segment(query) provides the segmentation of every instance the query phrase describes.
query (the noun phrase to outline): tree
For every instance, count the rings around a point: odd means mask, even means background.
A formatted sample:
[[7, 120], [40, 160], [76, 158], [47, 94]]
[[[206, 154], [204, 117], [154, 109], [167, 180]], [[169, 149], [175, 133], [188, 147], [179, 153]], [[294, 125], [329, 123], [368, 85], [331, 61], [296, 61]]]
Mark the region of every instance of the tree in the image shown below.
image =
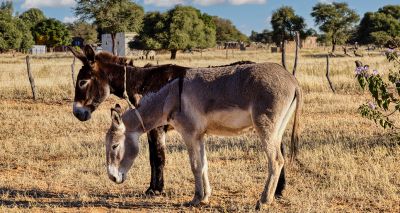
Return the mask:
[[271, 43], [273, 42], [272, 37], [272, 31], [270, 31], [267, 29], [266, 29], [262, 31], [264, 32], [259, 33], [254, 31], [251, 32], [251, 36], [249, 38], [251, 41], [265, 43]]
[[19, 18], [15, 18], [14, 23], [16, 27], [21, 34], [21, 42], [18, 48], [21, 50], [27, 51], [28, 50], [34, 45], [34, 40], [30, 29], [28, 25], [23, 20]]
[[157, 50], [165, 48], [167, 45], [169, 35], [168, 34], [169, 29], [168, 26], [168, 18], [166, 13], [154, 12], [149, 12], [145, 14], [143, 21], [143, 27], [141, 32], [137, 38], [128, 44], [131, 49], [152, 50]]
[[182, 6], [178, 5], [165, 13], [151, 12], [146, 14], [143, 21], [144, 26], [140, 35], [133, 41], [129, 43], [130, 48], [142, 49], [143, 50], [166, 49], [171, 50], [171, 59], [176, 59], [177, 50], [191, 49], [195, 48], [204, 49], [208, 47], [213, 47], [215, 44], [215, 26], [212, 20], [212, 17], [206, 14], [202, 14], [199, 10], [189, 6]]
[[94, 0], [77, 0], [76, 8], [75, 6], [74, 10], [76, 15], [80, 17], [81, 20], [94, 20], [94, 23], [104, 32], [111, 34], [112, 41], [112, 45], [113, 53], [117, 54], [115, 43], [115, 38], [117, 33], [131, 31], [136, 32], [140, 32], [142, 27], [142, 22], [144, 14], [143, 8], [135, 3], [134, 3], [129, 0], [104, 0], [100, 1]]
[[169, 16], [169, 39], [167, 47], [171, 52], [171, 59], [175, 59], [176, 57], [177, 50], [190, 49], [197, 47], [201, 39], [205, 37], [204, 30], [204, 24], [199, 15], [200, 12], [196, 9], [192, 7], [188, 6], [179, 6], [179, 5], [174, 8], [168, 12]]
[[387, 46], [389, 42], [397, 37], [400, 37], [400, 5], [395, 6], [393, 5], [389, 5], [379, 9], [377, 12], [369, 12], [365, 13], [361, 21], [357, 31], [358, 36], [357, 37], [358, 41], [362, 44], [366, 44], [375, 43], [382, 46], [386, 45]]
[[272, 37], [273, 41], [277, 44], [283, 43], [284, 40], [291, 40], [294, 36], [296, 31], [300, 32], [300, 34], [304, 35], [304, 30], [306, 26], [305, 22], [303, 18], [295, 14], [295, 12], [293, 8], [288, 6], [284, 6], [273, 12], [271, 20], [271, 22], [273, 30]]
[[203, 21], [204, 25], [204, 37], [199, 39], [199, 42], [197, 46], [199, 48], [202, 50], [207, 48], [210, 47], [214, 47], [216, 44], [216, 26], [213, 20], [212, 16], [209, 15], [205, 13], [204, 14], [200, 14], [200, 19]]
[[12, 15], [13, 13], [13, 5], [11, 1], [5, 1], [0, 4], [0, 20], [8, 21], [12, 21], [13, 17]]
[[3, 20], [0, 20], [0, 51], [2, 52], [14, 49], [18, 49], [20, 47], [22, 40], [22, 36], [21, 32], [17, 29], [13, 22], [7, 22]]
[[221, 18], [216, 16], [212, 16], [213, 20], [216, 27], [216, 41], [220, 42], [239, 41], [248, 41], [248, 37], [242, 33], [234, 26], [230, 20]]
[[31, 29], [38, 23], [42, 21], [47, 18], [46, 17], [40, 9], [34, 8], [32, 8], [22, 13], [19, 17], [22, 21], [23, 20], [28, 27], [30, 29]]
[[69, 31], [63, 23], [55, 19], [49, 18], [51, 19], [47, 19], [40, 22], [33, 28], [32, 32], [34, 39], [36, 42], [36, 44], [45, 45], [48, 47], [52, 48], [56, 46], [63, 45], [69, 45], [71, 40], [70, 33]]
[[349, 8], [347, 3], [340, 3], [334, 2], [330, 4], [323, 3], [319, 3], [315, 6], [313, 8], [311, 15], [315, 20], [315, 24], [320, 25], [319, 29], [325, 33], [327, 38], [329, 38], [332, 45], [332, 52], [335, 52], [336, 45], [345, 42], [348, 38], [350, 34], [349, 31], [353, 28], [355, 23], [359, 21], [359, 17], [357, 13], [353, 10]]
[[97, 42], [98, 33], [97, 32], [96, 26], [92, 24], [90, 24], [84, 21], [79, 21], [79, 20], [67, 25], [68, 30], [69, 30], [72, 37], [79, 37], [83, 39], [84, 39], [85, 44], [93, 44]]
[[20, 49], [25, 50], [29, 49], [33, 44], [33, 39], [31, 33], [29, 29], [26, 25], [21, 19], [13, 17], [13, 7], [12, 2], [5, 1], [0, 6], [0, 51], [2, 52], [10, 50]]

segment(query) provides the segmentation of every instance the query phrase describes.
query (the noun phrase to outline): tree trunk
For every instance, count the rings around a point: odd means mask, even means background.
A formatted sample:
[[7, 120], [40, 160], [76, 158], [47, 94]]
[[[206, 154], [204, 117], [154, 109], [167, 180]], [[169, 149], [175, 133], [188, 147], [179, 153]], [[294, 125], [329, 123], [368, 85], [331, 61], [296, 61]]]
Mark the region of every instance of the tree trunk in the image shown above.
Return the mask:
[[173, 60], [177, 59], [176, 58], [177, 50], [171, 50], [171, 55], [170, 59]]
[[112, 53], [115, 55], [117, 55], [117, 51], [116, 47], [115, 42], [116, 33], [111, 33], [112, 45]]
[[334, 53], [336, 49], [336, 43], [337, 43], [335, 38], [332, 36], [332, 53]]

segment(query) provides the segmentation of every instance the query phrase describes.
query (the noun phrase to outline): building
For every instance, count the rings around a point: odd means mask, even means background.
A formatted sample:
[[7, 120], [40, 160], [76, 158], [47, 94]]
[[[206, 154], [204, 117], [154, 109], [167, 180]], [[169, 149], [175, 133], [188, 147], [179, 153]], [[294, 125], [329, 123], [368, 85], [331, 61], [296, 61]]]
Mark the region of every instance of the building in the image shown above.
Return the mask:
[[[303, 49], [313, 49], [318, 47], [317, 37], [315, 36], [310, 36], [305, 39], [301, 39], [300, 42], [300, 48]], [[285, 45], [286, 51], [291, 52], [295, 51], [296, 46], [296, 42], [294, 41], [286, 41], [286, 47]]]
[[30, 48], [30, 53], [33, 54], [45, 54], [46, 52], [46, 46], [44, 45], [33, 45], [31, 49]]
[[301, 41], [301, 48], [310, 49], [317, 48], [318, 46], [317, 37], [315, 36], [309, 36], [306, 39], [302, 40]]
[[[130, 50], [128, 43], [133, 40], [139, 34], [132, 32], [124, 32], [122, 33], [117, 33], [115, 39], [115, 44], [118, 56], [124, 56], [135, 55], [137, 51]], [[101, 46], [103, 51], [113, 52], [112, 47], [112, 43], [111, 34], [103, 34], [101, 38], [102, 45]]]

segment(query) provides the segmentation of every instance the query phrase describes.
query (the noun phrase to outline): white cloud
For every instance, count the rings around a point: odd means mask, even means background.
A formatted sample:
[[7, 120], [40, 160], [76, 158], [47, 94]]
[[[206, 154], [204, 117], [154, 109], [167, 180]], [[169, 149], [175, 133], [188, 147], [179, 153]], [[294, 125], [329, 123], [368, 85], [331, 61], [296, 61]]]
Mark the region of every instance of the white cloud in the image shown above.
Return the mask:
[[77, 20], [79, 19], [76, 17], [69, 17], [67, 16], [63, 18], [63, 22], [66, 23], [72, 23], [76, 21]]
[[178, 4], [184, 4], [185, 2], [185, 0], [144, 0], [144, 4], [152, 4], [156, 6], [163, 7], [167, 7], [172, 6]]
[[29, 9], [27, 8], [32, 8], [49, 7], [60, 7], [71, 6], [75, 5], [75, 0], [24, 0], [23, 5], [22, 3], [22, 8]]
[[193, 0], [193, 3], [198, 4], [203, 6], [207, 6], [211, 5], [220, 4], [225, 2], [225, 0]]
[[228, 0], [228, 2], [234, 5], [252, 4], [265, 4], [266, 2], [266, 0]]
[[318, 0], [319, 3], [330, 4], [332, 4], [333, 0]]

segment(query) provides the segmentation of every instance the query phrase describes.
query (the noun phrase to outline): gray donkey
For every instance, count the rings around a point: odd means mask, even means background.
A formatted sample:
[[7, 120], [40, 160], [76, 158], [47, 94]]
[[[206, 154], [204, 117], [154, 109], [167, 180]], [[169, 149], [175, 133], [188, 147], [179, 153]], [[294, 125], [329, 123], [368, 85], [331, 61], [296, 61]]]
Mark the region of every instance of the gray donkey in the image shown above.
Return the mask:
[[174, 80], [157, 92], [143, 97], [139, 108], [127, 110], [124, 114], [118, 105], [111, 110], [112, 124], [106, 136], [106, 153], [108, 174], [110, 179], [117, 183], [122, 183], [126, 179], [126, 175], [139, 151], [139, 137], [144, 133], [156, 127], [169, 124], [173, 126], [182, 136], [186, 144], [189, 154], [191, 167], [195, 180], [195, 192], [193, 200], [187, 204], [194, 205], [208, 202], [211, 193], [211, 189], [208, 178], [208, 166], [204, 138], [204, 134], [210, 134], [228, 136], [240, 134], [250, 129], [254, 128], [268, 157], [268, 173], [264, 189], [255, 208], [260, 209], [264, 203], [272, 203], [280, 174], [284, 163], [284, 157], [280, 149], [283, 134], [290, 119], [295, 111], [295, 116], [291, 142], [291, 157], [296, 157], [299, 137], [299, 119], [302, 103], [302, 94], [301, 89], [296, 79], [280, 65], [271, 63], [263, 63], [211, 68], [202, 68], [190, 69], [184, 79], [181, 97], [179, 95], [179, 85], [178, 80]]

